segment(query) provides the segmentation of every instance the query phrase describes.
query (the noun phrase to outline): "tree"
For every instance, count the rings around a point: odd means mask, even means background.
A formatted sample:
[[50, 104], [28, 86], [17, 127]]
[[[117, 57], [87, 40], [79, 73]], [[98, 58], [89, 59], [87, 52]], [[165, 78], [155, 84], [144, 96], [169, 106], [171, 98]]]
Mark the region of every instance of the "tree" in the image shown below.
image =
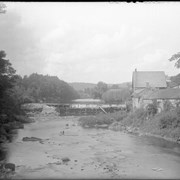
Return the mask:
[[17, 113], [15, 114], [21, 113], [19, 101], [19, 95], [16, 93], [19, 91], [15, 91], [14, 87], [15, 89], [16, 84], [20, 83], [22, 78], [14, 73], [16, 72], [15, 70], [12, 66], [10, 62], [6, 59], [6, 55], [5, 51], [0, 51], [0, 114], [3, 113], [8, 115], [9, 116], [10, 116], [15, 113]]
[[180, 74], [175, 75], [177, 76], [171, 76], [171, 78], [170, 78], [172, 82], [174, 82], [178, 84], [180, 84]]
[[6, 55], [5, 51], [0, 51], [0, 95], [1, 99], [4, 95], [4, 94], [6, 91], [14, 86], [14, 83], [17, 77], [16, 75], [15, 77], [15, 72], [16, 72], [9, 61], [10, 60], [5, 59]]
[[101, 100], [103, 93], [105, 93], [108, 89], [108, 88], [107, 84], [101, 81], [100, 82], [99, 81], [94, 89], [94, 93], [93, 91], [94, 97], [95, 98], [100, 98]]
[[176, 68], [180, 68], [180, 52], [179, 52], [175, 54], [168, 60], [171, 61], [176, 61], [175, 66]]
[[29, 76], [30, 77], [24, 76], [23, 80], [22, 78], [22, 83], [25, 90], [24, 96], [25, 98], [33, 101], [34, 102], [39, 102], [43, 100], [43, 101], [48, 102], [68, 102], [72, 100], [73, 99], [79, 98], [79, 96], [77, 92], [67, 83], [66, 82], [59, 79], [58, 77], [54, 76], [42, 75], [35, 73], [34, 73]]
[[131, 98], [129, 89], [125, 88], [123, 89], [111, 89], [106, 92], [102, 95], [102, 99], [107, 103], [124, 103]]
[[111, 89], [119, 89], [119, 86], [117, 84], [113, 84], [111, 87]]

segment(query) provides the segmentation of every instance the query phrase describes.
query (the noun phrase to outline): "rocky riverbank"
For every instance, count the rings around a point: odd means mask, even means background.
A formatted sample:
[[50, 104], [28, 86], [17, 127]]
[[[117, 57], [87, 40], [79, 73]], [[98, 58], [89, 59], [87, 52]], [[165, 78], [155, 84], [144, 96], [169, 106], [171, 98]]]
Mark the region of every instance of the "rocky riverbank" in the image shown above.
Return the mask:
[[15, 137], [17, 136], [18, 130], [18, 129], [22, 129], [24, 128], [24, 124], [32, 123], [35, 122], [34, 118], [30, 117], [31, 116], [30, 114], [36, 112], [41, 112], [42, 110], [42, 105], [34, 104], [27, 104], [22, 107], [23, 111], [29, 112], [29, 114], [22, 113], [24, 115], [18, 115], [14, 114], [10, 115], [2, 114], [0, 116], [1, 123], [0, 121], [0, 178], [4, 179], [5, 178], [10, 178], [15, 172], [15, 164], [6, 162], [6, 152], [7, 150], [6, 145], [11, 142], [12, 142]]
[[138, 127], [124, 125], [121, 123], [116, 122], [112, 124], [107, 128], [114, 131], [120, 131], [125, 133], [134, 134], [138, 136], [144, 136], [160, 138], [168, 141], [180, 144], [180, 137], [169, 137], [170, 135], [159, 130], [160, 131], [151, 129], [150, 128], [146, 126]]
[[[17, 130], [19, 129], [23, 129], [24, 128], [24, 124], [36, 122], [35, 121], [34, 119], [30, 117], [28, 113], [27, 114], [23, 113], [23, 115], [18, 115], [14, 114], [10, 115], [2, 114], [0, 116], [1, 123], [0, 121], [0, 143], [1, 145], [5, 143], [13, 141], [12, 140], [14, 135], [17, 134]], [[40, 109], [39, 105], [31, 105], [27, 104], [26, 107], [24, 104], [23, 109], [24, 111], [35, 112], [41, 112], [42, 110], [42, 106]], [[30, 108], [31, 106], [31, 110]]]

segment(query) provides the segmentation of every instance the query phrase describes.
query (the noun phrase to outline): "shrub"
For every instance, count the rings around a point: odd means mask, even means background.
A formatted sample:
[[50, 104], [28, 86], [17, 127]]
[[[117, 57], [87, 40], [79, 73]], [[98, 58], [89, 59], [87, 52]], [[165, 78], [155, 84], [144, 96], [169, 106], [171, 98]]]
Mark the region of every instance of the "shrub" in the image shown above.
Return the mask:
[[127, 101], [126, 105], [127, 111], [128, 112], [132, 111], [133, 109], [132, 102], [131, 101]]
[[153, 101], [153, 103], [147, 105], [146, 110], [148, 115], [153, 115], [154, 116], [158, 111], [158, 105], [156, 101]]
[[161, 113], [156, 117], [159, 122], [159, 125], [160, 129], [169, 128], [173, 128], [180, 127], [180, 118], [178, 114], [179, 114], [179, 110], [177, 108], [176, 110], [170, 111], [165, 111]]
[[126, 116], [127, 118], [128, 113], [125, 111], [119, 111], [111, 114], [110, 115], [114, 120], [120, 122], [118, 121], [122, 121]]
[[170, 111], [173, 107], [172, 103], [170, 101], [166, 100], [166, 102], [165, 100], [163, 105], [164, 107], [164, 111]]
[[123, 119], [123, 124], [127, 125], [131, 125], [139, 127], [142, 123], [143, 124], [147, 116], [147, 111], [145, 109], [141, 108], [133, 112], [130, 112], [127, 117]]
[[104, 114], [100, 114], [96, 116], [91, 116], [81, 117], [79, 120], [79, 124], [83, 127], [95, 127], [96, 125], [100, 125], [104, 124], [108, 125], [112, 124], [113, 120], [110, 116], [108, 113], [108, 115]]

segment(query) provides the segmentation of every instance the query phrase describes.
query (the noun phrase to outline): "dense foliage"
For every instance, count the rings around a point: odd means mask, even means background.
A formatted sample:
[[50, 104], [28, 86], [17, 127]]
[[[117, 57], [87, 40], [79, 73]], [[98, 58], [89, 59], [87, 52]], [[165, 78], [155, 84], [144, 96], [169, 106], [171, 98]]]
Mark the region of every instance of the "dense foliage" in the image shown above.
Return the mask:
[[19, 113], [20, 110], [18, 105], [16, 99], [14, 99], [13, 95], [12, 90], [15, 85], [16, 81], [18, 77], [15, 73], [16, 72], [9, 61], [9, 60], [6, 59], [6, 54], [4, 51], [0, 51], [0, 114], [4, 113], [8, 114], [12, 114], [10, 113], [13, 112]]
[[16, 91], [21, 92], [22, 95], [23, 93], [23, 97], [22, 97], [24, 102], [56, 102], [58, 103], [71, 101], [73, 99], [79, 98], [79, 96], [77, 92], [70, 86], [65, 82], [61, 80], [57, 77], [56, 76], [42, 75], [35, 73], [34, 73], [29, 76], [30, 77], [24, 76], [24, 78], [20, 79], [18, 86], [16, 87]]
[[172, 56], [169, 60], [170, 61], [177, 61], [175, 63], [175, 67], [178, 68], [180, 68], [180, 52], [177, 53], [173, 55]]
[[102, 95], [102, 99], [107, 103], [125, 103], [126, 101], [131, 99], [131, 97], [130, 90], [126, 88], [122, 89], [111, 89], [106, 92]]
[[176, 82], [174, 83], [180, 84], [180, 74], [175, 75], [177, 76], [172, 76], [171, 79], [171, 81]]

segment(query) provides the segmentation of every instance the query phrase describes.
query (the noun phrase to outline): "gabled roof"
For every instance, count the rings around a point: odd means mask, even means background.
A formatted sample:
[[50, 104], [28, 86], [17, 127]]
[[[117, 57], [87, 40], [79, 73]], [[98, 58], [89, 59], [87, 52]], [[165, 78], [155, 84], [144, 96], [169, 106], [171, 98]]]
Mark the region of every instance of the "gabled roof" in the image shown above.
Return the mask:
[[166, 88], [167, 86], [166, 82], [165, 73], [162, 71], [134, 71], [133, 74], [133, 87], [138, 88], [144, 88], [148, 85], [147, 84], [151, 87], [162, 88]]
[[145, 88], [146, 89], [137, 90], [134, 92], [132, 96], [136, 98], [140, 98], [148, 100], [159, 99], [165, 100], [172, 99], [180, 99], [180, 90], [179, 88], [175, 89], [173, 88], [161, 89]]
[[150, 96], [156, 91], [157, 91], [157, 89], [149, 88], [145, 88], [143, 89], [139, 89], [135, 90], [135, 92], [131, 95], [136, 98], [149, 99]]
[[163, 89], [155, 91], [153, 94], [149, 96], [149, 99], [180, 99], [180, 90], [178, 87], [177, 89], [173, 88], [166, 88], [168, 89]]

